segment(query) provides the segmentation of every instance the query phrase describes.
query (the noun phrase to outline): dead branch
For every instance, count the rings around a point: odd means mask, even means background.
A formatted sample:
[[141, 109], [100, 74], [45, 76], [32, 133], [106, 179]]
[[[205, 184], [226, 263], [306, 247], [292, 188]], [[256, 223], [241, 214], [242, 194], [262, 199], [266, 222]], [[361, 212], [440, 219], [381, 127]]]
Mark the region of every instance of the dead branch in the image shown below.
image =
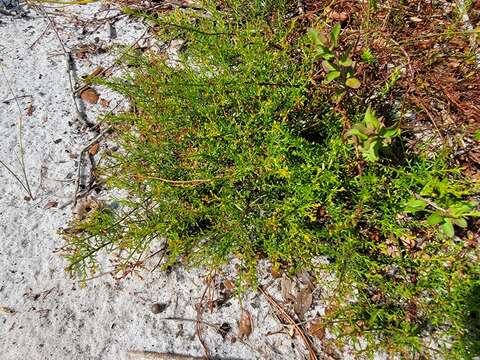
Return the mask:
[[203, 357], [197, 357], [185, 355], [169, 353], [161, 353], [145, 351], [128, 351], [127, 354], [129, 359], [134, 360], [203, 360]]
[[205, 297], [207, 293], [212, 285], [212, 281], [213, 277], [212, 276], [208, 276], [207, 280], [207, 284], [205, 288], [199, 303], [197, 304], [196, 305], [197, 316], [195, 325], [196, 327], [196, 334], [204, 350], [206, 360], [210, 359], [209, 352], [209, 350], [206, 344], [202, 334], [202, 328], [201, 326], [202, 322], [202, 318], [204, 309], [204, 305], [203, 305]]
[[79, 157], [77, 171], [77, 177], [75, 185], [75, 190], [73, 198], [73, 207], [75, 207], [77, 203], [78, 196], [78, 192], [80, 187], [81, 178], [81, 174], [82, 164], [83, 158], [86, 152], [102, 138], [109, 132], [110, 132], [112, 127], [110, 125], [109, 127], [98, 135], [87, 145], [81, 150]]
[[297, 324], [294, 320], [283, 307], [279, 305], [275, 299], [268, 293], [264, 290], [262, 286], [259, 287], [260, 292], [264, 295], [267, 300], [281, 315], [294, 329], [300, 337], [304, 343], [304, 344], [309, 352], [309, 360], [318, 360], [318, 358], [312, 342], [309, 338], [305, 333], [301, 326]]
[[92, 127], [93, 124], [89, 123], [86, 114], [82, 111], [81, 111], [77, 101], [78, 96], [75, 92], [76, 75], [75, 72], [74, 59], [70, 50], [66, 48], [64, 43], [60, 36], [55, 23], [48, 13], [43, 9], [43, 7], [36, 4], [32, 6], [36, 9], [46, 17], [56, 36], [60, 44], [66, 61], [67, 71], [72, 99], [74, 103], [76, 114], [77, 119], [81, 121], [88, 127]]

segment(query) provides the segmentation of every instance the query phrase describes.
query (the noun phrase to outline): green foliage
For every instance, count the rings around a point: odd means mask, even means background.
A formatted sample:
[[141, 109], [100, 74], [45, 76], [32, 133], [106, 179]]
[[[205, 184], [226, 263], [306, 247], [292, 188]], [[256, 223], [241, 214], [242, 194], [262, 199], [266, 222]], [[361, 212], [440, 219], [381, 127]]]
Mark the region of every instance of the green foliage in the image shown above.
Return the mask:
[[375, 61], [376, 60], [374, 55], [372, 51], [371, 50], [367, 48], [362, 51], [361, 58], [362, 61], [367, 64], [372, 65]]
[[363, 122], [354, 125], [348, 133], [348, 135], [356, 138], [360, 145], [360, 151], [365, 159], [370, 162], [375, 162], [379, 160], [379, 151], [389, 145], [392, 141], [392, 139], [400, 135], [400, 131], [398, 124], [390, 127], [386, 127], [381, 120], [377, 118], [374, 111], [370, 108], [368, 108], [364, 116]]
[[468, 218], [473, 217], [480, 217], [480, 211], [474, 211], [478, 206], [477, 202], [460, 200], [462, 195], [468, 193], [468, 191], [460, 191], [456, 188], [453, 188], [447, 179], [440, 180], [434, 179], [425, 185], [420, 194], [408, 201], [405, 210], [410, 213], [415, 214], [421, 213], [429, 215], [426, 220], [429, 225], [435, 226], [439, 225], [445, 235], [452, 238], [455, 234], [454, 225], [463, 228], [467, 228], [468, 224]]
[[[446, 221], [460, 226], [467, 237], [475, 233], [474, 219], [479, 214], [469, 205], [479, 186], [464, 179], [459, 170], [448, 167], [448, 157], [442, 153], [423, 155], [405, 151], [398, 127], [387, 127], [371, 108], [354, 109], [348, 116], [363, 120], [349, 131], [356, 144], [346, 141], [342, 115], [324, 106], [330, 102], [316, 91], [314, 78], [323, 62], [342, 74], [330, 84], [334, 93], [338, 82], [345, 92], [355, 66], [347, 53], [339, 51], [340, 27], [334, 26], [328, 40], [320, 40], [318, 32], [301, 29], [289, 15], [297, 1], [251, 1], [231, 0], [222, 2], [206, 1], [203, 5], [207, 12], [184, 10], [146, 18], [162, 29], [157, 36], [166, 44], [182, 39], [183, 45], [175, 61], [162, 54], [132, 52], [125, 60], [125, 76], [103, 83], [131, 100], [134, 111], [104, 119], [116, 132], [121, 151], [112, 152], [98, 171], [110, 187], [124, 190], [130, 195], [120, 201], [120, 207], [102, 204], [81, 221], [74, 221], [66, 237], [65, 255], [70, 263], [69, 272], [84, 278], [98, 267], [96, 260], [100, 253], [109, 254], [119, 274], [128, 273], [146, 257], [153, 246], [164, 245], [162, 267], [181, 264], [219, 269], [234, 258], [238, 259], [240, 281], [254, 286], [258, 259], [268, 259], [274, 268], [290, 273], [308, 269], [318, 273], [324, 301], [329, 308], [324, 317], [325, 327], [335, 335], [335, 345], [359, 344], [367, 356], [382, 349], [409, 358], [429, 355], [433, 350], [459, 358], [475, 355], [478, 324], [472, 321], [480, 271], [477, 250], [466, 242], [434, 232], [424, 216], [440, 215], [428, 222], [439, 224], [448, 236]], [[359, 170], [354, 146], [358, 146], [368, 162]], [[438, 340], [435, 349], [430, 348], [427, 335]], [[426, 202], [411, 201], [412, 194], [419, 194]], [[333, 282], [319, 275], [327, 273], [335, 276]], [[306, 137], [305, 122], [312, 128]], [[446, 209], [439, 214], [436, 206]]]
[[399, 80], [401, 76], [401, 72], [400, 68], [396, 67], [395, 67], [392, 73], [391, 73], [384, 86], [381, 88], [380, 93], [381, 96], [386, 96], [391, 90], [395, 85], [398, 80]]
[[[314, 29], [310, 29], [310, 36], [316, 48], [316, 53], [322, 60], [323, 58], [322, 65], [326, 73], [324, 83], [328, 84], [334, 80], [338, 82], [345, 88], [357, 89], [361, 87], [361, 82], [354, 75], [355, 62], [351, 59], [351, 48], [341, 51], [339, 49], [339, 37], [341, 32], [341, 28], [340, 24], [337, 24], [332, 27], [328, 38], [318, 31]], [[346, 89], [343, 89], [342, 93], [344, 93]]]

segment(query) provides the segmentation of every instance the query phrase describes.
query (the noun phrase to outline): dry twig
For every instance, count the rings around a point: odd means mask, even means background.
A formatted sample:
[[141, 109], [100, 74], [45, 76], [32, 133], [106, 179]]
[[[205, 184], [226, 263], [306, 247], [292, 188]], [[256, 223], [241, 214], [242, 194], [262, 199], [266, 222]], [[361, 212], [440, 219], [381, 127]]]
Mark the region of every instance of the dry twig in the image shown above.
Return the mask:
[[127, 353], [129, 360], [203, 360], [203, 357], [197, 357], [185, 355], [169, 353], [161, 353], [145, 351], [129, 351]]
[[79, 106], [77, 102], [78, 97], [75, 91], [76, 76], [75, 72], [74, 59], [70, 50], [66, 48], [64, 43], [60, 36], [55, 23], [48, 13], [43, 9], [43, 7], [35, 4], [34, 7], [36, 9], [46, 17], [56, 36], [61, 46], [66, 62], [68, 78], [69, 78], [69, 84], [71, 93], [75, 108], [77, 119], [82, 121], [88, 127], [92, 127], [93, 124], [89, 123], [85, 113], [81, 111]]
[[111, 126], [109, 126], [109, 127], [98, 135], [86, 146], [81, 150], [78, 161], [77, 173], [77, 177], [75, 185], [75, 190], [73, 198], [73, 207], [75, 207], [77, 203], [79, 187], [80, 188], [82, 163], [85, 153], [102, 138], [111, 130]]
[[318, 360], [313, 344], [309, 337], [305, 333], [301, 326], [290, 316], [286, 310], [282, 308], [272, 296], [264, 290], [262, 286], [259, 287], [260, 292], [264, 295], [267, 300], [295, 330], [301, 338], [305, 345], [309, 353], [309, 360]]
[[202, 320], [203, 313], [204, 309], [204, 305], [203, 304], [207, 293], [211, 287], [212, 285], [213, 276], [208, 276], [207, 280], [207, 284], [201, 298], [199, 303], [197, 304], [196, 305], [197, 315], [196, 322], [195, 327], [196, 325], [196, 334], [203, 348], [205, 353], [205, 357], [207, 360], [210, 359], [209, 352], [209, 350], [203, 338], [201, 325], [203, 321]]

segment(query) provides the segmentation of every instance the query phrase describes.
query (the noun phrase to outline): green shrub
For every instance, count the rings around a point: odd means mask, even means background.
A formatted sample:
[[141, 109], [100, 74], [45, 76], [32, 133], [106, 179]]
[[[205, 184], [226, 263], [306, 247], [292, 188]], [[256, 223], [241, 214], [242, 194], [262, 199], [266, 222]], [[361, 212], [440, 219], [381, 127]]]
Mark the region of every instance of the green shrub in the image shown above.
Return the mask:
[[[382, 349], [407, 356], [435, 351], [466, 358], [478, 352], [478, 308], [472, 294], [478, 293], [479, 283], [478, 251], [467, 240], [475, 229], [470, 216], [455, 229], [459, 237], [438, 230], [438, 222], [427, 222], [428, 204], [411, 216], [406, 206], [421, 193], [440, 207], [450, 207], [473, 199], [479, 187], [462, 178], [460, 169], [449, 169], [447, 152], [433, 156], [407, 150], [398, 131], [386, 141], [384, 124], [377, 120], [378, 134], [363, 134], [364, 125], [355, 125], [363, 144], [348, 142], [343, 117], [332, 109], [338, 98], [313, 81], [323, 59], [307, 29], [303, 29], [288, 14], [296, 6], [289, 1], [251, 1], [229, 0], [217, 8], [214, 0], [203, 4], [208, 11], [178, 11], [158, 17], [144, 15], [162, 29], [157, 37], [165, 43], [180, 39], [185, 41], [174, 65], [164, 54], [131, 53], [125, 62], [126, 76], [105, 83], [131, 100], [134, 111], [104, 119], [115, 129], [121, 151], [109, 153], [108, 162], [98, 170], [111, 187], [128, 191], [119, 208], [101, 206], [81, 222], [75, 222], [66, 238], [65, 255], [70, 263], [68, 270], [74, 275], [84, 277], [97, 270], [96, 256], [103, 251], [110, 255], [119, 272], [126, 271], [143, 259], [152, 245], [166, 241], [164, 267], [179, 263], [219, 269], [234, 257], [240, 260], [239, 276], [247, 284], [254, 285], [258, 259], [268, 259], [274, 268], [291, 274], [304, 269], [335, 274], [335, 291], [322, 300], [329, 306], [324, 324], [336, 337], [336, 346], [361, 340], [367, 343], [366, 354]], [[382, 138], [374, 153], [374, 161], [365, 163], [357, 156], [355, 146], [365, 146], [369, 135]], [[429, 184], [444, 184], [449, 189], [439, 197], [424, 193]], [[348, 116], [360, 124], [368, 110], [352, 106]], [[359, 90], [341, 86], [347, 102]], [[438, 351], [424, 339], [429, 334], [437, 341]], [[320, 255], [329, 261], [319, 265], [317, 260]]]

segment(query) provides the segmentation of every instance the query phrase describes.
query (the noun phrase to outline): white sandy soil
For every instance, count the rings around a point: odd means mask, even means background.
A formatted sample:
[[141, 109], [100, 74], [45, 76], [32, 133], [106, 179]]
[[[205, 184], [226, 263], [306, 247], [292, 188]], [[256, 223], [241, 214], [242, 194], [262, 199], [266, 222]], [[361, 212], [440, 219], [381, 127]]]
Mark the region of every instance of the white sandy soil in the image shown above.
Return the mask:
[[[75, 189], [76, 169], [75, 155], [96, 135], [86, 131], [76, 119], [63, 51], [54, 31], [43, 14], [26, 8], [28, 17], [18, 17], [0, 14], [0, 159], [20, 175], [19, 123], [22, 116], [26, 172], [36, 199], [25, 201], [26, 193], [4, 167], [0, 167], [0, 360], [41, 359], [126, 359], [128, 350], [168, 352], [202, 356], [203, 349], [195, 334], [195, 323], [180, 321], [162, 321], [161, 317], [172, 316], [192, 319], [196, 317], [195, 305], [201, 297], [204, 287], [201, 272], [176, 270], [168, 274], [158, 272], [142, 274], [143, 278], [128, 278], [119, 283], [105, 276], [92, 281], [84, 289], [63, 271], [67, 263], [54, 251], [64, 244], [57, 230], [65, 226], [72, 215], [71, 206], [60, 208], [72, 198]], [[300, 341], [281, 334], [266, 336], [268, 332], [280, 331], [282, 327], [272, 314], [268, 303], [260, 295], [244, 298], [244, 306], [251, 312], [254, 323], [254, 331], [245, 344], [225, 340], [212, 329], [204, 328], [205, 339], [212, 356], [224, 359], [302, 359], [305, 352]], [[111, 39], [107, 24], [95, 23], [95, 19], [110, 16], [116, 12], [100, 12], [100, 5], [63, 7], [57, 16], [51, 15], [67, 48], [73, 50], [84, 44], [130, 44], [144, 32], [143, 24], [124, 18], [116, 23], [118, 38]], [[227, 306], [205, 315], [203, 320], [218, 324], [229, 323], [232, 328], [231, 335], [238, 333], [239, 302], [233, 298]], [[98, 55], [90, 54], [83, 59], [75, 59], [79, 75], [89, 74], [97, 65], [109, 66], [114, 58], [111, 53]], [[85, 104], [89, 120], [94, 122], [97, 115], [110, 110], [99, 105]], [[167, 303], [166, 309], [160, 314], [153, 314], [150, 310], [152, 303]], [[113, 95], [100, 89], [100, 96], [110, 100]], [[74, 15], [90, 20], [87, 25], [75, 20]]]

